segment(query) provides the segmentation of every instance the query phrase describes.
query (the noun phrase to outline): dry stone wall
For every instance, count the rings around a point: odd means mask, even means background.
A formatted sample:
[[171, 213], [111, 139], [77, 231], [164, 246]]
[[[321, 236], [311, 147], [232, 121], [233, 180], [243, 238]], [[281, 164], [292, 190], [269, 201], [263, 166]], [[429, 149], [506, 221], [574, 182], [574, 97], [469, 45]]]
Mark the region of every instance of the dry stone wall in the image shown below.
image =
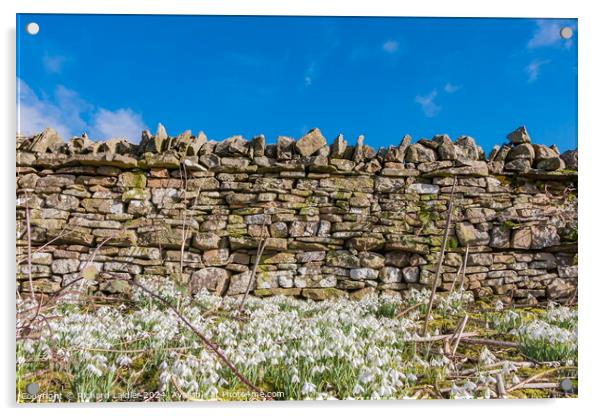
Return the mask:
[[[499, 296], [527, 303], [575, 296], [577, 285], [577, 151], [560, 154], [554, 146], [533, 145], [524, 126], [507, 135], [508, 143], [494, 148], [487, 157], [471, 137], [463, 136], [454, 141], [444, 134], [412, 143], [408, 135], [397, 146], [375, 150], [363, 143], [362, 135], [352, 146], [339, 135], [330, 146], [317, 128], [297, 140], [280, 136], [275, 144], [267, 146], [262, 135], [248, 141], [238, 135], [219, 142], [209, 141], [202, 132], [194, 136], [188, 131], [172, 138], [161, 125], [155, 135], [145, 131], [138, 145], [118, 138], [96, 143], [83, 136], [64, 142], [52, 128], [32, 137], [17, 137], [17, 279], [20, 291], [28, 291], [31, 276], [36, 291], [52, 293], [81, 276], [81, 270], [95, 268], [93, 291], [109, 294], [128, 292], [130, 286], [120, 281], [103, 279], [108, 273], [129, 279], [172, 279], [188, 287], [193, 294], [204, 288], [222, 295], [241, 295], [249, 283], [260, 242], [266, 241], [251, 288], [256, 296], [283, 294], [318, 300], [342, 296], [357, 298], [373, 292], [403, 293], [406, 289], [429, 287], [435, 275], [438, 254], [441, 248], [450, 196], [456, 179], [451, 229], [441, 275], [440, 290], [450, 290], [452, 283], [460, 281], [466, 251], [464, 286], [478, 297]], [[31, 268], [27, 259], [28, 235], [32, 244]]]

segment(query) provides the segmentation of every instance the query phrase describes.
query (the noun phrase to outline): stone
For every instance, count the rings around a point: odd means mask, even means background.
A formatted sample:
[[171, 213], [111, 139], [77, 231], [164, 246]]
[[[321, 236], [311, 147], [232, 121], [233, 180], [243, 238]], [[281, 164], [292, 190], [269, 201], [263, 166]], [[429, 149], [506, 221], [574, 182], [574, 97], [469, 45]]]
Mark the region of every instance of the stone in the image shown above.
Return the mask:
[[433, 138], [433, 141], [439, 144], [437, 148], [437, 153], [439, 160], [456, 160], [456, 152], [455, 147], [452, 141], [448, 135], [438, 135]]
[[485, 245], [489, 244], [489, 234], [486, 232], [477, 230], [472, 224], [464, 222], [458, 222], [455, 226], [456, 235], [460, 244], [464, 247], [468, 245], [472, 246]]
[[292, 159], [293, 151], [293, 146], [295, 142], [294, 139], [287, 137], [283, 136], [279, 136], [277, 140], [276, 151], [276, 156], [278, 160], [287, 160]]
[[326, 252], [324, 251], [303, 251], [297, 254], [297, 261], [301, 263], [315, 262], [322, 261], [326, 258]]
[[349, 296], [346, 291], [334, 288], [307, 288], [302, 290], [301, 295], [306, 298], [316, 301], [321, 301], [331, 299], [345, 298]]
[[418, 283], [420, 275], [420, 268], [418, 267], [405, 267], [402, 271], [404, 281], [407, 283]]
[[360, 262], [361, 266], [374, 269], [379, 269], [385, 266], [385, 258], [383, 255], [371, 252], [361, 252], [359, 258], [360, 256]]
[[519, 145], [525, 143], [531, 143], [531, 140], [528, 134], [525, 126], [520, 126], [515, 130], [507, 135], [506, 137], [512, 144]]
[[456, 158], [460, 159], [471, 160], [481, 160], [484, 158], [482, 154], [482, 150], [477, 146], [475, 141], [473, 137], [467, 136], [459, 136], [454, 143]]
[[402, 273], [400, 269], [396, 267], [386, 266], [381, 269], [379, 273], [379, 277], [382, 282], [386, 284], [389, 283], [399, 283], [403, 281]]
[[493, 264], [493, 255], [489, 253], [475, 253], [468, 255], [467, 264], [469, 266], [489, 266]]
[[161, 260], [161, 252], [158, 248], [146, 247], [127, 247], [125, 248], [121, 248], [118, 252], [119, 256], [126, 257], [131, 257], [144, 259], [155, 260]]
[[575, 286], [562, 279], [557, 278], [552, 280], [546, 287], [546, 296], [550, 299], [559, 299], [572, 297], [575, 291]]
[[506, 163], [504, 167], [505, 170], [510, 171], [514, 171], [524, 173], [524, 172], [528, 172], [531, 168], [531, 161], [528, 159], [517, 159]]
[[207, 154], [199, 156], [199, 163], [207, 168], [207, 169], [212, 170], [220, 166], [221, 165], [221, 161], [220, 157], [215, 154], [211, 153], [212, 154]]
[[397, 192], [402, 192], [404, 188], [405, 183], [405, 179], [402, 178], [377, 177], [375, 181], [374, 189], [378, 192], [388, 193]]
[[411, 163], [433, 162], [436, 161], [436, 156], [434, 150], [420, 144], [416, 143], [416, 144], [409, 145], [405, 157], [405, 161]]
[[506, 163], [517, 159], [527, 159], [531, 161], [535, 160], [535, 151], [533, 146], [529, 143], [525, 143], [512, 147], [506, 157]]
[[512, 234], [511, 247], [518, 249], [527, 249], [531, 248], [532, 238], [531, 228], [523, 227], [525, 228], [520, 228], [513, 231]]
[[224, 294], [228, 283], [229, 272], [224, 269], [216, 267], [208, 267], [196, 271], [190, 276], [189, 285], [191, 293], [195, 294], [199, 293], [202, 289], [206, 289], [220, 296]]
[[558, 267], [558, 273], [559, 277], [564, 278], [577, 278], [578, 276], [578, 267], [579, 266], [576, 265], [572, 266], [568, 266]]
[[531, 249], [540, 249], [555, 246], [560, 244], [560, 238], [557, 231], [556, 227], [552, 225], [542, 225], [540, 226], [535, 226], [531, 227], [532, 240], [531, 245]]
[[[217, 144], [214, 150], [215, 153], [220, 156], [246, 156], [248, 153], [249, 146], [245, 139], [241, 135], [236, 135], [228, 138], [218, 143]], [[223, 165], [223, 158], [222, 163]]]
[[262, 134], [258, 136], [254, 137], [251, 142], [251, 147], [253, 151], [253, 156], [256, 157], [263, 157], [265, 154], [265, 149], [266, 145], [265, 142], [265, 138]]
[[228, 285], [227, 295], [232, 296], [246, 293], [247, 287], [250, 287], [250, 292], [256, 288], [256, 284], [255, 280], [251, 281], [252, 275], [251, 271], [247, 271], [242, 273], [233, 275], [230, 278], [229, 287]]
[[28, 144], [23, 150], [29, 151], [35, 153], [45, 153], [49, 151], [55, 150], [63, 144], [63, 140], [54, 129], [50, 128], [45, 128], [42, 133], [38, 135], [33, 137]]
[[211, 250], [219, 248], [220, 238], [217, 234], [211, 232], [202, 232], [198, 233], [194, 233], [192, 241], [192, 246], [201, 250]]
[[358, 280], [377, 279], [378, 277], [378, 271], [374, 269], [368, 268], [357, 268], [355, 269], [351, 269], [350, 272], [350, 278], [353, 280]]
[[74, 210], [79, 206], [80, 202], [78, 198], [73, 196], [66, 195], [60, 194], [52, 194], [46, 198], [46, 206], [50, 208], [55, 208], [61, 210], [67, 211]]
[[329, 188], [339, 190], [361, 192], [372, 192], [374, 188], [374, 179], [367, 176], [361, 176], [357, 177], [330, 177], [321, 179], [319, 185], [323, 188]]
[[360, 251], [376, 250], [382, 248], [384, 245], [384, 239], [380, 238], [372, 237], [354, 237], [348, 240], [348, 247]]
[[330, 152], [330, 157], [333, 158], [343, 158], [345, 154], [345, 152], [347, 148], [347, 141], [344, 139], [342, 134], [339, 134], [335, 139], [331, 147]]
[[401, 252], [387, 252], [385, 255], [385, 264], [387, 265], [394, 266], [400, 268], [407, 266], [410, 264], [411, 255], [409, 253]]
[[556, 158], [560, 156], [556, 149], [543, 145], [537, 144], [533, 144], [533, 147], [535, 155], [535, 161], [537, 162], [543, 159], [545, 159]]
[[489, 245], [494, 248], [510, 248], [510, 229], [504, 226], [493, 226], [491, 233], [491, 240]]
[[205, 265], [210, 266], [224, 266], [228, 264], [229, 254], [229, 250], [225, 248], [223, 249], [213, 249], [204, 251], [202, 257]]
[[360, 261], [358, 257], [352, 254], [348, 251], [342, 250], [336, 250], [332, 251], [329, 251], [326, 256], [326, 264], [332, 266], [337, 267], [350, 268], [358, 268], [360, 265]]
[[415, 183], [410, 185], [409, 185], [406, 192], [410, 193], [427, 194], [437, 194], [441, 188], [437, 185], [419, 183]]
[[105, 262], [102, 269], [106, 272], [110, 272], [127, 273], [133, 275], [137, 275], [142, 272], [142, 268], [135, 264], [130, 263], [114, 262]]
[[561, 159], [565, 162], [566, 168], [566, 169], [573, 170], [578, 170], [578, 151], [576, 150], [568, 150], [560, 155]]
[[566, 166], [564, 160], [559, 157], [554, 157], [552, 158], [542, 159], [537, 162], [536, 168], [547, 171], [564, 170]]
[[353, 300], [357, 301], [370, 296], [374, 296], [376, 293], [376, 289], [372, 287], [367, 287], [351, 292], [349, 296], [351, 300]]
[[129, 188], [146, 188], [146, 175], [142, 172], [123, 172], [119, 177], [118, 184], [124, 187]]
[[72, 273], [78, 271], [80, 263], [79, 259], [57, 259], [53, 261], [51, 266], [52, 272], [56, 274], [63, 274]]
[[319, 129], [315, 128], [310, 130], [307, 134], [298, 140], [295, 144], [295, 148], [298, 153], [303, 156], [307, 157], [312, 155], [327, 144], [326, 139], [322, 135]]
[[403, 251], [411, 253], [422, 254], [429, 254], [428, 239], [424, 237], [420, 237], [412, 235], [402, 235], [400, 236], [395, 236], [395, 239], [391, 238], [385, 245], [385, 250], [396, 251]]

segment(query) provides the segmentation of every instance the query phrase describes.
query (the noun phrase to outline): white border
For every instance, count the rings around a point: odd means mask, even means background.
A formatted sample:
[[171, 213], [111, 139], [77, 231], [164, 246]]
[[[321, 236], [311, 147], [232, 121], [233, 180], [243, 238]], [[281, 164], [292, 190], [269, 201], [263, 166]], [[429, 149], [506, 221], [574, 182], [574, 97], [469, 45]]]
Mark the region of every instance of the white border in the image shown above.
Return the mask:
[[[446, 401], [431, 402], [309, 403], [260, 404], [186, 405], [171, 405], [179, 413], [194, 413], [227, 414], [242, 412], [249, 415], [293, 413], [322, 413], [338, 411], [349, 413], [365, 414], [370, 411], [402, 413], [409, 412], [452, 414], [504, 415], [531, 412], [549, 415], [589, 414], [602, 394], [601, 356], [598, 352], [602, 346], [600, 331], [602, 274], [596, 266], [601, 249], [598, 196], [602, 178], [595, 166], [602, 161], [602, 137], [599, 129], [602, 67], [600, 58], [602, 23], [594, 1], [562, 1], [528, 2], [524, 0], [508, 0], [495, 2], [464, 0], [426, 0], [402, 2], [379, 0], [360, 1], [342, 0], [286, 0], [240, 0], [202, 1], [182, 0], [138, 1], [112, 0], [77, 2], [66, 0], [41, 1], [27, 0], [5, 4], [6, 0], [0, 3], [2, 28], [1, 82], [3, 95], [0, 105], [2, 139], [1, 166], [4, 197], [2, 205], [3, 236], [1, 253], [4, 267], [3, 281], [2, 362], [0, 381], [3, 407], [8, 407], [8, 414], [31, 414], [35, 408], [14, 408], [14, 340], [13, 312], [14, 230], [14, 134], [16, 130], [15, 93], [15, 13], [189, 14], [264, 15], [401, 16], [497, 17], [558, 17], [579, 19], [579, 145], [582, 158], [580, 162], [580, 276], [580, 328], [579, 399], [573, 400], [481, 402], [461, 403]], [[81, 407], [37, 407], [37, 412], [52, 415], [124, 413], [124, 407], [108, 406]], [[137, 408], [133, 411], [151, 415], [165, 415], [168, 406]]]

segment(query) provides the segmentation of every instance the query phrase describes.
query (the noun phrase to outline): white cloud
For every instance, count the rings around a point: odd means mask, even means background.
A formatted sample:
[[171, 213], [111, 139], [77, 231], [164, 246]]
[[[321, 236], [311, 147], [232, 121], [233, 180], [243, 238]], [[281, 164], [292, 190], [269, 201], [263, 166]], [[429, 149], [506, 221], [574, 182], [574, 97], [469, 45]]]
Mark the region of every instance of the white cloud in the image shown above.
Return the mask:
[[128, 108], [120, 108], [113, 111], [95, 106], [81, 97], [78, 93], [61, 85], [57, 86], [52, 97], [37, 95], [22, 79], [17, 79], [18, 108], [17, 133], [25, 135], [31, 135], [41, 132], [44, 128], [52, 127], [65, 139], [80, 135], [85, 131], [92, 139], [105, 139], [117, 137], [125, 137], [133, 141], [139, 141], [141, 131], [147, 128], [141, 115]]
[[17, 79], [17, 93], [18, 97], [17, 106], [17, 133], [25, 135], [30, 135], [41, 132], [44, 128], [52, 126], [62, 137], [72, 137], [71, 128], [64, 118], [62, 111], [57, 105], [47, 100], [38, 97], [24, 81]]
[[532, 61], [525, 67], [525, 71], [528, 75], [528, 82], [530, 83], [534, 82], [539, 78], [540, 72], [542, 66], [549, 63], [551, 61], [549, 60], [542, 60], [536, 59]]
[[461, 86], [453, 84], [452, 84], [448, 82], [444, 87], [444, 91], [449, 94], [451, 94], [457, 91], [461, 88]]
[[133, 141], [138, 141], [141, 135], [141, 131], [145, 129], [145, 125], [142, 119], [141, 115], [128, 108], [122, 108], [115, 111], [111, 111], [101, 108], [94, 114], [93, 123], [93, 130], [97, 132], [102, 137], [125, 137]]
[[384, 52], [392, 54], [399, 50], [399, 44], [397, 41], [393, 40], [387, 40], [387, 41], [383, 43], [382, 48]]
[[304, 75], [304, 83], [305, 87], [308, 87], [312, 85], [315, 74], [317, 70], [317, 65], [315, 61], [312, 61], [308, 67], [307, 68]]
[[419, 104], [425, 116], [431, 118], [437, 115], [440, 111], [441, 107], [435, 103], [435, 99], [438, 94], [436, 89], [424, 96], [418, 94], [415, 98], [415, 102]]
[[55, 74], [59, 74], [62, 72], [63, 66], [67, 59], [63, 56], [57, 55], [53, 56], [46, 53], [42, 58], [42, 62], [45, 69], [48, 73]]
[[575, 31], [576, 29], [574, 25], [568, 24], [566, 21], [550, 19], [542, 19], [536, 21], [536, 28], [533, 34], [526, 46], [531, 49], [535, 48], [553, 46], [558, 45], [562, 45], [568, 48], [572, 45], [572, 39], [563, 39], [560, 35], [560, 31], [562, 27], [567, 26], [571, 27]]

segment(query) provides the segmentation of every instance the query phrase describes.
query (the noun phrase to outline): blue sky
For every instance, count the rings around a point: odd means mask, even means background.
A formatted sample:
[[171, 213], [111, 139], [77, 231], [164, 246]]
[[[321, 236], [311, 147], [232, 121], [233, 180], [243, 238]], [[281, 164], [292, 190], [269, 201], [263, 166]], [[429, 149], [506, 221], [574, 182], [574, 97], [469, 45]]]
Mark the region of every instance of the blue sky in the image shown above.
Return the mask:
[[[29, 134], [51, 125], [66, 138], [86, 132], [94, 139], [123, 136], [138, 142], [142, 128], [154, 131], [160, 121], [172, 136], [188, 129], [205, 132], [210, 139], [220, 140], [239, 133], [248, 138], [261, 133], [272, 143], [279, 134], [298, 138], [312, 127], [319, 127], [330, 142], [341, 132], [352, 144], [361, 133], [372, 147], [397, 145], [405, 133], [416, 139], [446, 132], [454, 139], [463, 133], [474, 137], [488, 151], [494, 144], [505, 142], [505, 135], [519, 125], [526, 125], [535, 143], [556, 144], [563, 150], [577, 147], [577, 20], [498, 19], [279, 17], [62, 15], [25, 15], [17, 15], [17, 70], [20, 132]], [[35, 36], [25, 34], [24, 27], [33, 20], [39, 24], [40, 32]], [[568, 41], [558, 35], [562, 26], [571, 26], [576, 34]]]

